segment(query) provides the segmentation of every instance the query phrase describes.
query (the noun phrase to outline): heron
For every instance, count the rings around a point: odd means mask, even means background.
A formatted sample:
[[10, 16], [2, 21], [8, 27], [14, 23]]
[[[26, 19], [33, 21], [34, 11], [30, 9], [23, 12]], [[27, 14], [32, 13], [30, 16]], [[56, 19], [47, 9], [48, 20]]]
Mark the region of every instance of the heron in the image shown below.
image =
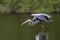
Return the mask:
[[41, 26], [44, 30], [44, 24], [49, 22], [52, 21], [53, 21], [51, 16], [45, 13], [41, 13], [37, 14], [32, 14], [30, 15], [34, 17], [32, 19], [28, 19], [21, 24], [22, 25], [26, 24], [27, 22], [29, 26], [33, 26], [39, 23], [41, 23]]
[[38, 13], [40, 14], [31, 14], [32, 17], [33, 15], [33, 19], [28, 19], [21, 24], [22, 25], [26, 24], [27, 22], [28, 24], [29, 25], [34, 25], [38, 23], [39, 22], [48, 22], [52, 21], [51, 18], [51, 16], [47, 14], [43, 13]]

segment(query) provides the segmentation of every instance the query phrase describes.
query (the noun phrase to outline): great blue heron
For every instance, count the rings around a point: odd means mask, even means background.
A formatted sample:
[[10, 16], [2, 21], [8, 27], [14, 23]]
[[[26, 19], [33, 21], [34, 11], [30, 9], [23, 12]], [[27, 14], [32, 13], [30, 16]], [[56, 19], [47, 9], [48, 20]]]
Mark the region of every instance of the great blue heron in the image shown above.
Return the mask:
[[25, 25], [23, 24], [28, 23], [28, 25], [32, 25], [31, 26], [36, 24], [40, 22], [45, 23], [43, 22], [48, 22], [52, 21], [51, 18], [51, 16], [47, 14], [43, 13], [39, 13], [41, 14], [31, 14], [32, 17], [33, 15], [33, 19], [28, 19], [21, 24], [21, 25]]
[[30, 16], [34, 16], [33, 19], [28, 19], [21, 24], [22, 25], [26, 24], [27, 22], [29, 26], [33, 26], [39, 23], [40, 23], [40, 24], [42, 28], [41, 32], [43, 32], [45, 28], [44, 27], [44, 23], [47, 23], [54, 20], [51, 19], [51, 16], [47, 14], [41, 13], [39, 14], [33, 14]]

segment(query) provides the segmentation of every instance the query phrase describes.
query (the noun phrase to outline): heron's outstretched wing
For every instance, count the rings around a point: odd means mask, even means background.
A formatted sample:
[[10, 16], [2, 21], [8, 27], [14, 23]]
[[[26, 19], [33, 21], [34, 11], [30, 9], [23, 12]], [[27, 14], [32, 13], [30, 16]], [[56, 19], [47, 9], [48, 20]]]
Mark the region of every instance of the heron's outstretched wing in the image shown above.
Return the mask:
[[43, 15], [48, 16], [46, 17], [51, 18], [51, 16], [47, 14], [43, 13], [38, 13], [40, 14], [32, 14], [30, 15], [35, 17], [38, 16]]
[[40, 14], [31, 14], [31, 16], [38, 16], [42, 14]]

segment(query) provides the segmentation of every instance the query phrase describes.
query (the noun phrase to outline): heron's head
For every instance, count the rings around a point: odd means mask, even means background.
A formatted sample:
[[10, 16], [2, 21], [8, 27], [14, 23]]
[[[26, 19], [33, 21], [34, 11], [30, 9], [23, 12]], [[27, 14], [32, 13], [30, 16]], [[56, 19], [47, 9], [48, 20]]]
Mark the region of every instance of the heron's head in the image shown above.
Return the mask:
[[33, 26], [39, 22], [39, 20], [33, 21], [35, 20], [29, 19], [25, 21], [20, 25], [23, 25], [27, 23], [28, 23], [29, 26]]

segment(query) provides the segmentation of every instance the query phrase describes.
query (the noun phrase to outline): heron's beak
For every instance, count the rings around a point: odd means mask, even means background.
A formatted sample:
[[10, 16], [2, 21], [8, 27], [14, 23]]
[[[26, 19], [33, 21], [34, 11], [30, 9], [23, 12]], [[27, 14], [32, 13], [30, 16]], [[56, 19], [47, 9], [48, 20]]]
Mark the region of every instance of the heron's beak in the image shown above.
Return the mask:
[[23, 25], [31, 21], [31, 19], [29, 19], [25, 21], [20, 25]]

